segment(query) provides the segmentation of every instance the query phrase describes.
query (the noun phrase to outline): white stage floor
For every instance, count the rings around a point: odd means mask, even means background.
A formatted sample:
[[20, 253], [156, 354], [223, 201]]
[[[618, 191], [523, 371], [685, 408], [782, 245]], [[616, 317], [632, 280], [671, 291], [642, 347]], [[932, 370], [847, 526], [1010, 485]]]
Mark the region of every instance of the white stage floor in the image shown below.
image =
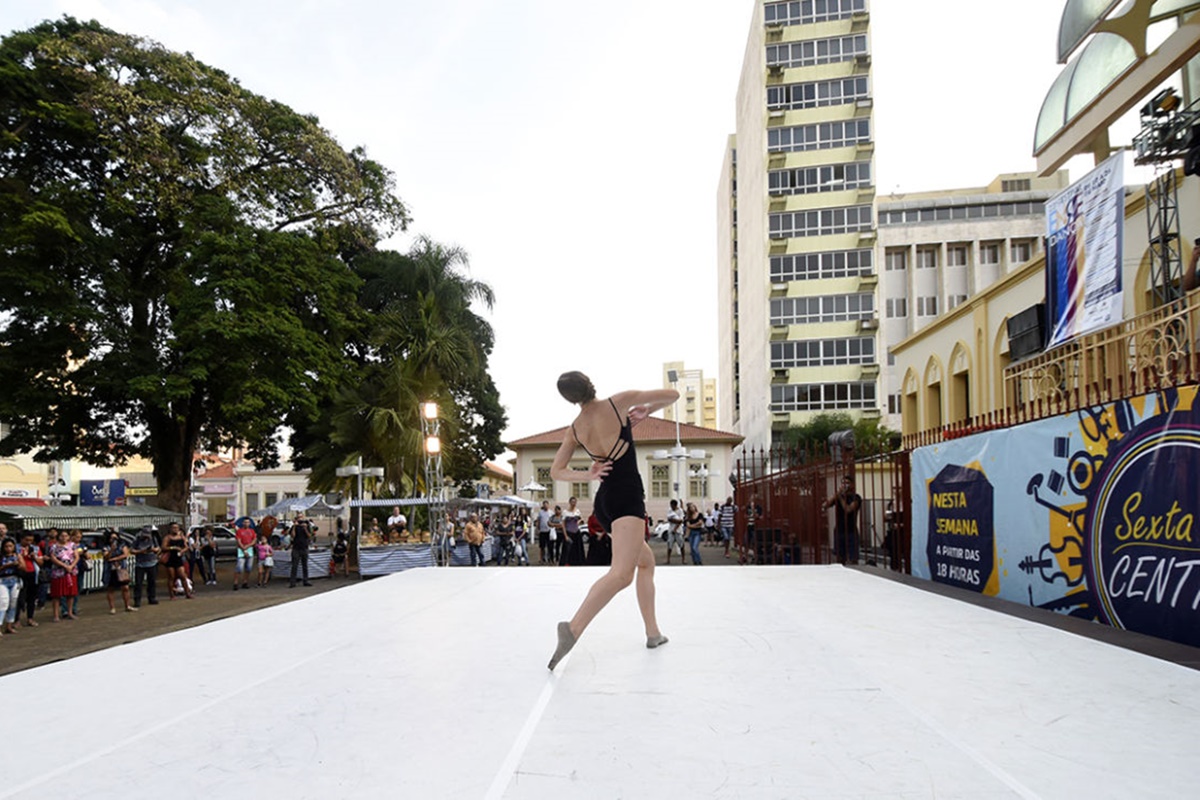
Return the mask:
[[1002, 798], [1180, 798], [1200, 796], [1193, 761], [1200, 724], [1200, 672], [835, 565], [835, 567], [661, 568], [657, 571], [659, 620], [671, 643], [647, 651], [631, 587], [603, 612], [555, 674], [546, 671], [557, 620], [569, 618], [598, 569], [418, 569], [222, 621], [0, 678], [7, 743], [0, 752], [0, 797], [21, 797], [392, 798]]

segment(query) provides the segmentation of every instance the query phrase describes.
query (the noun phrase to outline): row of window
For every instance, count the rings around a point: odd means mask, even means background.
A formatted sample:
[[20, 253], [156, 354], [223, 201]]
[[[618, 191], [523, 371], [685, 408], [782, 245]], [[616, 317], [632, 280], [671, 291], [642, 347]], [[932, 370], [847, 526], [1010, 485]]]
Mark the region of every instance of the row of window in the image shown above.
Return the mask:
[[773, 128], [768, 129], [768, 152], [796, 152], [845, 147], [871, 143], [870, 124], [868, 118], [789, 127]]
[[873, 251], [868, 249], [770, 256], [770, 279], [772, 283], [781, 283], [796, 280], [825, 279], [867, 276], [873, 274]]
[[766, 25], [777, 24], [790, 25], [815, 23], [824, 21], [848, 19], [854, 14], [866, 12], [866, 0], [792, 0], [788, 2], [768, 3], [764, 8], [764, 21]]
[[[667, 499], [677, 496], [673, 490], [672, 467], [669, 463], [650, 463], [649, 468], [650, 496], [656, 499]], [[532, 492], [532, 499], [536, 501], [557, 499], [553, 491], [554, 482], [550, 478], [550, 466], [535, 466], [535, 481], [549, 488], [543, 492]], [[709, 486], [707, 477], [689, 477], [688, 497], [707, 497]], [[591, 483], [570, 483], [570, 495], [583, 500], [591, 498]], [[578, 465], [582, 468], [587, 465]]]
[[847, 104], [868, 97], [868, 79], [864, 76], [822, 81], [790, 84], [767, 87], [767, 105], [770, 110], [796, 110]]
[[[1010, 263], [1015, 265], [1025, 263], [1033, 257], [1036, 245], [1035, 240], [1028, 239], [1010, 241]], [[905, 271], [908, 266], [908, 248], [898, 248], [888, 250], [885, 254], [885, 271]], [[970, 248], [966, 244], [947, 245], [946, 252], [947, 267], [964, 267], [968, 265]], [[979, 249], [979, 261], [981, 265], [999, 265], [1002, 242], [980, 242]], [[919, 247], [916, 251], [916, 268], [921, 269], [932, 269], [938, 266], [939, 249], [935, 247]]]
[[785, 68], [804, 67], [853, 60], [856, 56], [868, 54], [867, 35], [853, 35], [849, 36], [768, 45], [766, 49], [766, 62], [768, 66], [779, 66]]
[[[917, 298], [917, 317], [938, 316], [938, 296], [924, 296]], [[902, 318], [908, 316], [907, 303], [907, 298], [888, 298], [886, 302], [885, 312], [887, 318]], [[948, 297], [948, 309], [952, 310], [967, 300], [967, 294], [955, 294]]]
[[805, 194], [830, 191], [839, 191], [871, 186], [871, 162], [857, 162], [845, 164], [840, 164], [782, 170], [769, 171], [769, 192], [773, 195], [784, 195]]
[[817, 367], [870, 364], [875, 363], [875, 340], [871, 337], [851, 337], [832, 339], [771, 342], [771, 369], [783, 369], [797, 367]]
[[772, 238], [782, 238], [826, 235], [870, 231], [873, 227], [872, 207], [867, 205], [805, 211], [798, 211], [769, 214], [769, 233]]
[[1044, 216], [1044, 201], [1029, 202], [959, 205], [931, 208], [881, 211], [879, 217], [881, 225], [892, 225], [955, 220], [1017, 216]]
[[874, 382], [844, 382], [846, 383], [802, 384], [772, 386], [771, 412], [805, 411], [843, 409], [867, 409], [876, 407], [876, 386]]
[[854, 321], [873, 318], [874, 312], [874, 297], [870, 292], [845, 295], [832, 295], [771, 299], [770, 304], [770, 319], [772, 325], [808, 324], [812, 323]]
[[[280, 499], [279, 493], [275, 492], [269, 492], [259, 493], [255, 492], [245, 494], [245, 513], [250, 514], [262, 508], [266, 508], [276, 504]], [[296, 499], [299, 495], [295, 492], [285, 492], [282, 499]]]

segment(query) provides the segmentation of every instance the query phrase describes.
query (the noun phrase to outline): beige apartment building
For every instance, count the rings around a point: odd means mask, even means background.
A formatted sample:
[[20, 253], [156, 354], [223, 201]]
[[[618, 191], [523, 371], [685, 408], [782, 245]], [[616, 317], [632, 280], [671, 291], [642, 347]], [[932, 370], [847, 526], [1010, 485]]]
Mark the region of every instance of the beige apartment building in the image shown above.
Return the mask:
[[769, 445], [774, 434], [817, 413], [835, 411], [879, 415], [878, 385], [873, 142], [868, 0], [826, 0], [822, 2], [757, 2], [754, 7], [736, 100], [736, 132], [726, 146], [718, 192], [719, 337], [721, 386], [717, 398], [720, 428], [738, 432], [752, 445]]
[[663, 364], [663, 387], [676, 389], [680, 394], [679, 401], [663, 410], [665, 420], [672, 421], [676, 420], [676, 409], [680, 421], [706, 428], [716, 428], [718, 420], [717, 409], [717, 383], [715, 378], [705, 378], [703, 369], [686, 369], [683, 362], [667, 362]]

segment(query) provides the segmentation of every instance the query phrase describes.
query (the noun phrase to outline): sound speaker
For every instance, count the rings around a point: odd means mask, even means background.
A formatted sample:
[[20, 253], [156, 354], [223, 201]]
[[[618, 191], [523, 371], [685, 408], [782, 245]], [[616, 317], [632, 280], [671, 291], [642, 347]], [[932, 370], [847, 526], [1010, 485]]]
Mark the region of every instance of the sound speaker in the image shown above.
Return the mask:
[[1039, 353], [1044, 349], [1046, 340], [1045, 329], [1045, 303], [1039, 303], [1024, 310], [1008, 319], [1007, 324], [1010, 357], [1014, 361]]

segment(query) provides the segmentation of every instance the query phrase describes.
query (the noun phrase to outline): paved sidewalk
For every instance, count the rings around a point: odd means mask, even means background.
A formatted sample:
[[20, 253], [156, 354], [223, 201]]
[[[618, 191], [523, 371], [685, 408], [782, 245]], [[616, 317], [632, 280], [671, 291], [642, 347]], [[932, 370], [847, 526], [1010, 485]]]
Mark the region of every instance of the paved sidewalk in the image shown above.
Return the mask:
[[232, 565], [221, 564], [220, 573], [225, 577], [220, 586], [197, 586], [194, 599], [186, 600], [181, 596], [169, 601], [165, 580], [158, 580], [158, 605], [150, 606], [143, 597], [142, 608], [136, 613], [124, 613], [120, 594], [115, 595], [116, 614], [109, 615], [105, 592], [94, 592], [80, 596], [80, 619], [54, 623], [50, 602], [34, 614], [38, 627], [27, 627], [22, 623], [16, 634], [4, 635], [0, 640], [0, 675], [7, 674], [191, 627], [340, 588], [358, 581], [357, 575], [313, 580], [313, 586], [288, 589], [287, 578], [274, 580], [265, 588], [256, 588], [252, 580], [248, 590], [232, 591]]

